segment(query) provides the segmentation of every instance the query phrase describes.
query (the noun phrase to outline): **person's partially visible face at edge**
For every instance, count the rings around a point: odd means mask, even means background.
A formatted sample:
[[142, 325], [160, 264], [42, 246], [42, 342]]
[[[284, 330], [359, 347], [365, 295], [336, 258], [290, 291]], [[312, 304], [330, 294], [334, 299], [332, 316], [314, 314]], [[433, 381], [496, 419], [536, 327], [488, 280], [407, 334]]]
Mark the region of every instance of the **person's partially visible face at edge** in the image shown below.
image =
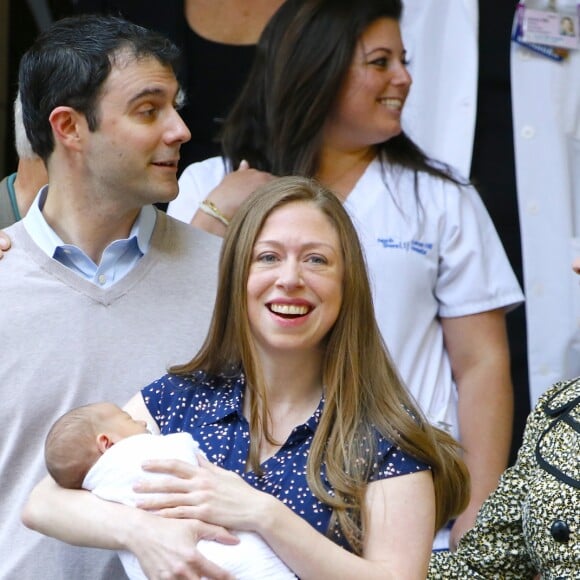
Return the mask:
[[402, 41], [398, 22], [390, 18], [380, 18], [367, 27], [359, 40], [350, 69], [338, 97], [336, 106], [330, 114], [325, 126], [324, 133], [325, 142], [339, 148], [351, 149], [380, 143], [400, 134], [402, 130], [401, 123], [402, 108], [408, 95], [412, 80], [406, 67], [405, 50]]
[[247, 283], [248, 314], [251, 331], [259, 350], [271, 353], [317, 349], [335, 322], [341, 307], [344, 264], [341, 247], [337, 232], [327, 217], [313, 203], [298, 201], [289, 203], [274, 210], [265, 221], [254, 246]]
[[561, 29], [563, 34], [573, 36], [574, 34], [574, 28], [573, 21], [572, 19], [568, 17], [564, 17], [561, 21]]
[[157, 202], [165, 202], [173, 200], [178, 193], [177, 168], [181, 144], [189, 140], [191, 135], [177, 111], [181, 97], [179, 86], [172, 69], [163, 65], [153, 57], [138, 58], [121, 54], [115, 57], [111, 71], [104, 85], [98, 107], [99, 124], [93, 133], [84, 125], [88, 147], [85, 158], [86, 168], [95, 183], [96, 194], [119, 201], [119, 183], [123, 188], [123, 198], [129, 207], [139, 207]]

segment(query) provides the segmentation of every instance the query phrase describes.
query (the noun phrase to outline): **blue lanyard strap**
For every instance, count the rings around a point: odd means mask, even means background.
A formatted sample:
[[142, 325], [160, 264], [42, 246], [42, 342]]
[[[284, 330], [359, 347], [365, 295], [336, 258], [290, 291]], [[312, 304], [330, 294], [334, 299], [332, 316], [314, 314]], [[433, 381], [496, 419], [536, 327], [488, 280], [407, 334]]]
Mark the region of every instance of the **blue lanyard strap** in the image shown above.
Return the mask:
[[8, 177], [7, 182], [7, 187], [10, 200], [12, 208], [16, 221], [22, 220], [22, 216], [20, 214], [16, 198], [16, 193], [14, 187], [14, 182], [16, 178], [17, 174], [13, 173]]

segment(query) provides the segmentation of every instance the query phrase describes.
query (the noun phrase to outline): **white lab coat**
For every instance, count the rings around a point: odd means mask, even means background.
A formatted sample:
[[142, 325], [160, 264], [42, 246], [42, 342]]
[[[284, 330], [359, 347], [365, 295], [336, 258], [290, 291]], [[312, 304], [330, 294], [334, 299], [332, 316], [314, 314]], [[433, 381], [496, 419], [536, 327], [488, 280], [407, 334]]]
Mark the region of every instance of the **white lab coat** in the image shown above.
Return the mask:
[[524, 271], [528, 341], [528, 351], [531, 401], [533, 405], [548, 386], [559, 380], [580, 376], [580, 290], [578, 278], [571, 270], [572, 259], [580, 255], [580, 50], [573, 51], [565, 62], [555, 62], [512, 43], [511, 70], [516, 173]]
[[[580, 291], [578, 278], [571, 270], [571, 259], [580, 255], [580, 51], [573, 51], [565, 63], [553, 61], [512, 43], [511, 64], [512, 97], [517, 189], [521, 233], [527, 320], [530, 397], [532, 406], [548, 386], [562, 379], [580, 376]], [[402, 25], [403, 40], [408, 50], [414, 82], [404, 114], [404, 126], [409, 135], [431, 155], [452, 165], [469, 176], [476, 116], [478, 57], [477, 53], [478, 19], [478, 0], [406, 0]], [[559, 0], [561, 5], [575, 6], [575, 0]]]
[[413, 84], [405, 106], [403, 122], [406, 133], [425, 150], [428, 155], [452, 165], [464, 176], [469, 176], [473, 147], [477, 107], [478, 44], [478, 0], [405, 0], [401, 27], [403, 40], [409, 62], [409, 70], [413, 78]]

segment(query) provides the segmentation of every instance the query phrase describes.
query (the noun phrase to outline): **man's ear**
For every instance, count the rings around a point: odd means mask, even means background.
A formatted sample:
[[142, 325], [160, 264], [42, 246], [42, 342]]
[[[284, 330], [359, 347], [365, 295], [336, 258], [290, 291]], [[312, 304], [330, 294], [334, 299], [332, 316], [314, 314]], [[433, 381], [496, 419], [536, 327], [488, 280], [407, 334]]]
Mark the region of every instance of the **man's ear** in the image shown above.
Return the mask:
[[114, 444], [113, 439], [104, 433], [98, 434], [96, 439], [98, 448], [101, 454], [102, 454]]
[[84, 116], [73, 108], [66, 106], [59, 106], [52, 111], [49, 117], [49, 121], [52, 128], [55, 140], [61, 143], [66, 147], [78, 150], [81, 142], [81, 136], [86, 125], [86, 120]]

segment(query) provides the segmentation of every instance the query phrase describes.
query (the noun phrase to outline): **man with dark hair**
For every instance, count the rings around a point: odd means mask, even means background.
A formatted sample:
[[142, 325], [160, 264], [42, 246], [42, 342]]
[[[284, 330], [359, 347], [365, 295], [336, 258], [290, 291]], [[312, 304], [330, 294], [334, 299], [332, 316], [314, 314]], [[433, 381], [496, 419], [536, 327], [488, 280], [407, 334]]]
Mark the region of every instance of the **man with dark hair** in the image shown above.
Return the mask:
[[[182, 96], [174, 71], [179, 50], [164, 37], [119, 18], [88, 16], [61, 20], [42, 33], [20, 62], [19, 83], [25, 129], [35, 153], [45, 161], [49, 184], [41, 189], [24, 219], [7, 229], [13, 247], [0, 262], [2, 361], [0, 367], [1, 417], [4, 428], [0, 450], [0, 485], [3, 495], [0, 507], [0, 578], [99, 579], [125, 577], [114, 553], [74, 548], [26, 529], [20, 522], [20, 510], [32, 486], [44, 476], [43, 441], [48, 426], [67, 409], [103, 398], [123, 405], [140, 385], [146, 384], [161, 374], [168, 365], [189, 359], [205, 337], [215, 296], [215, 281], [221, 240], [168, 217], [151, 204], [170, 201], [177, 195], [177, 166], [181, 145], [191, 137], [177, 110]], [[186, 530], [193, 540], [211, 532], [196, 521], [170, 520], [173, 536], [168, 544]]]

